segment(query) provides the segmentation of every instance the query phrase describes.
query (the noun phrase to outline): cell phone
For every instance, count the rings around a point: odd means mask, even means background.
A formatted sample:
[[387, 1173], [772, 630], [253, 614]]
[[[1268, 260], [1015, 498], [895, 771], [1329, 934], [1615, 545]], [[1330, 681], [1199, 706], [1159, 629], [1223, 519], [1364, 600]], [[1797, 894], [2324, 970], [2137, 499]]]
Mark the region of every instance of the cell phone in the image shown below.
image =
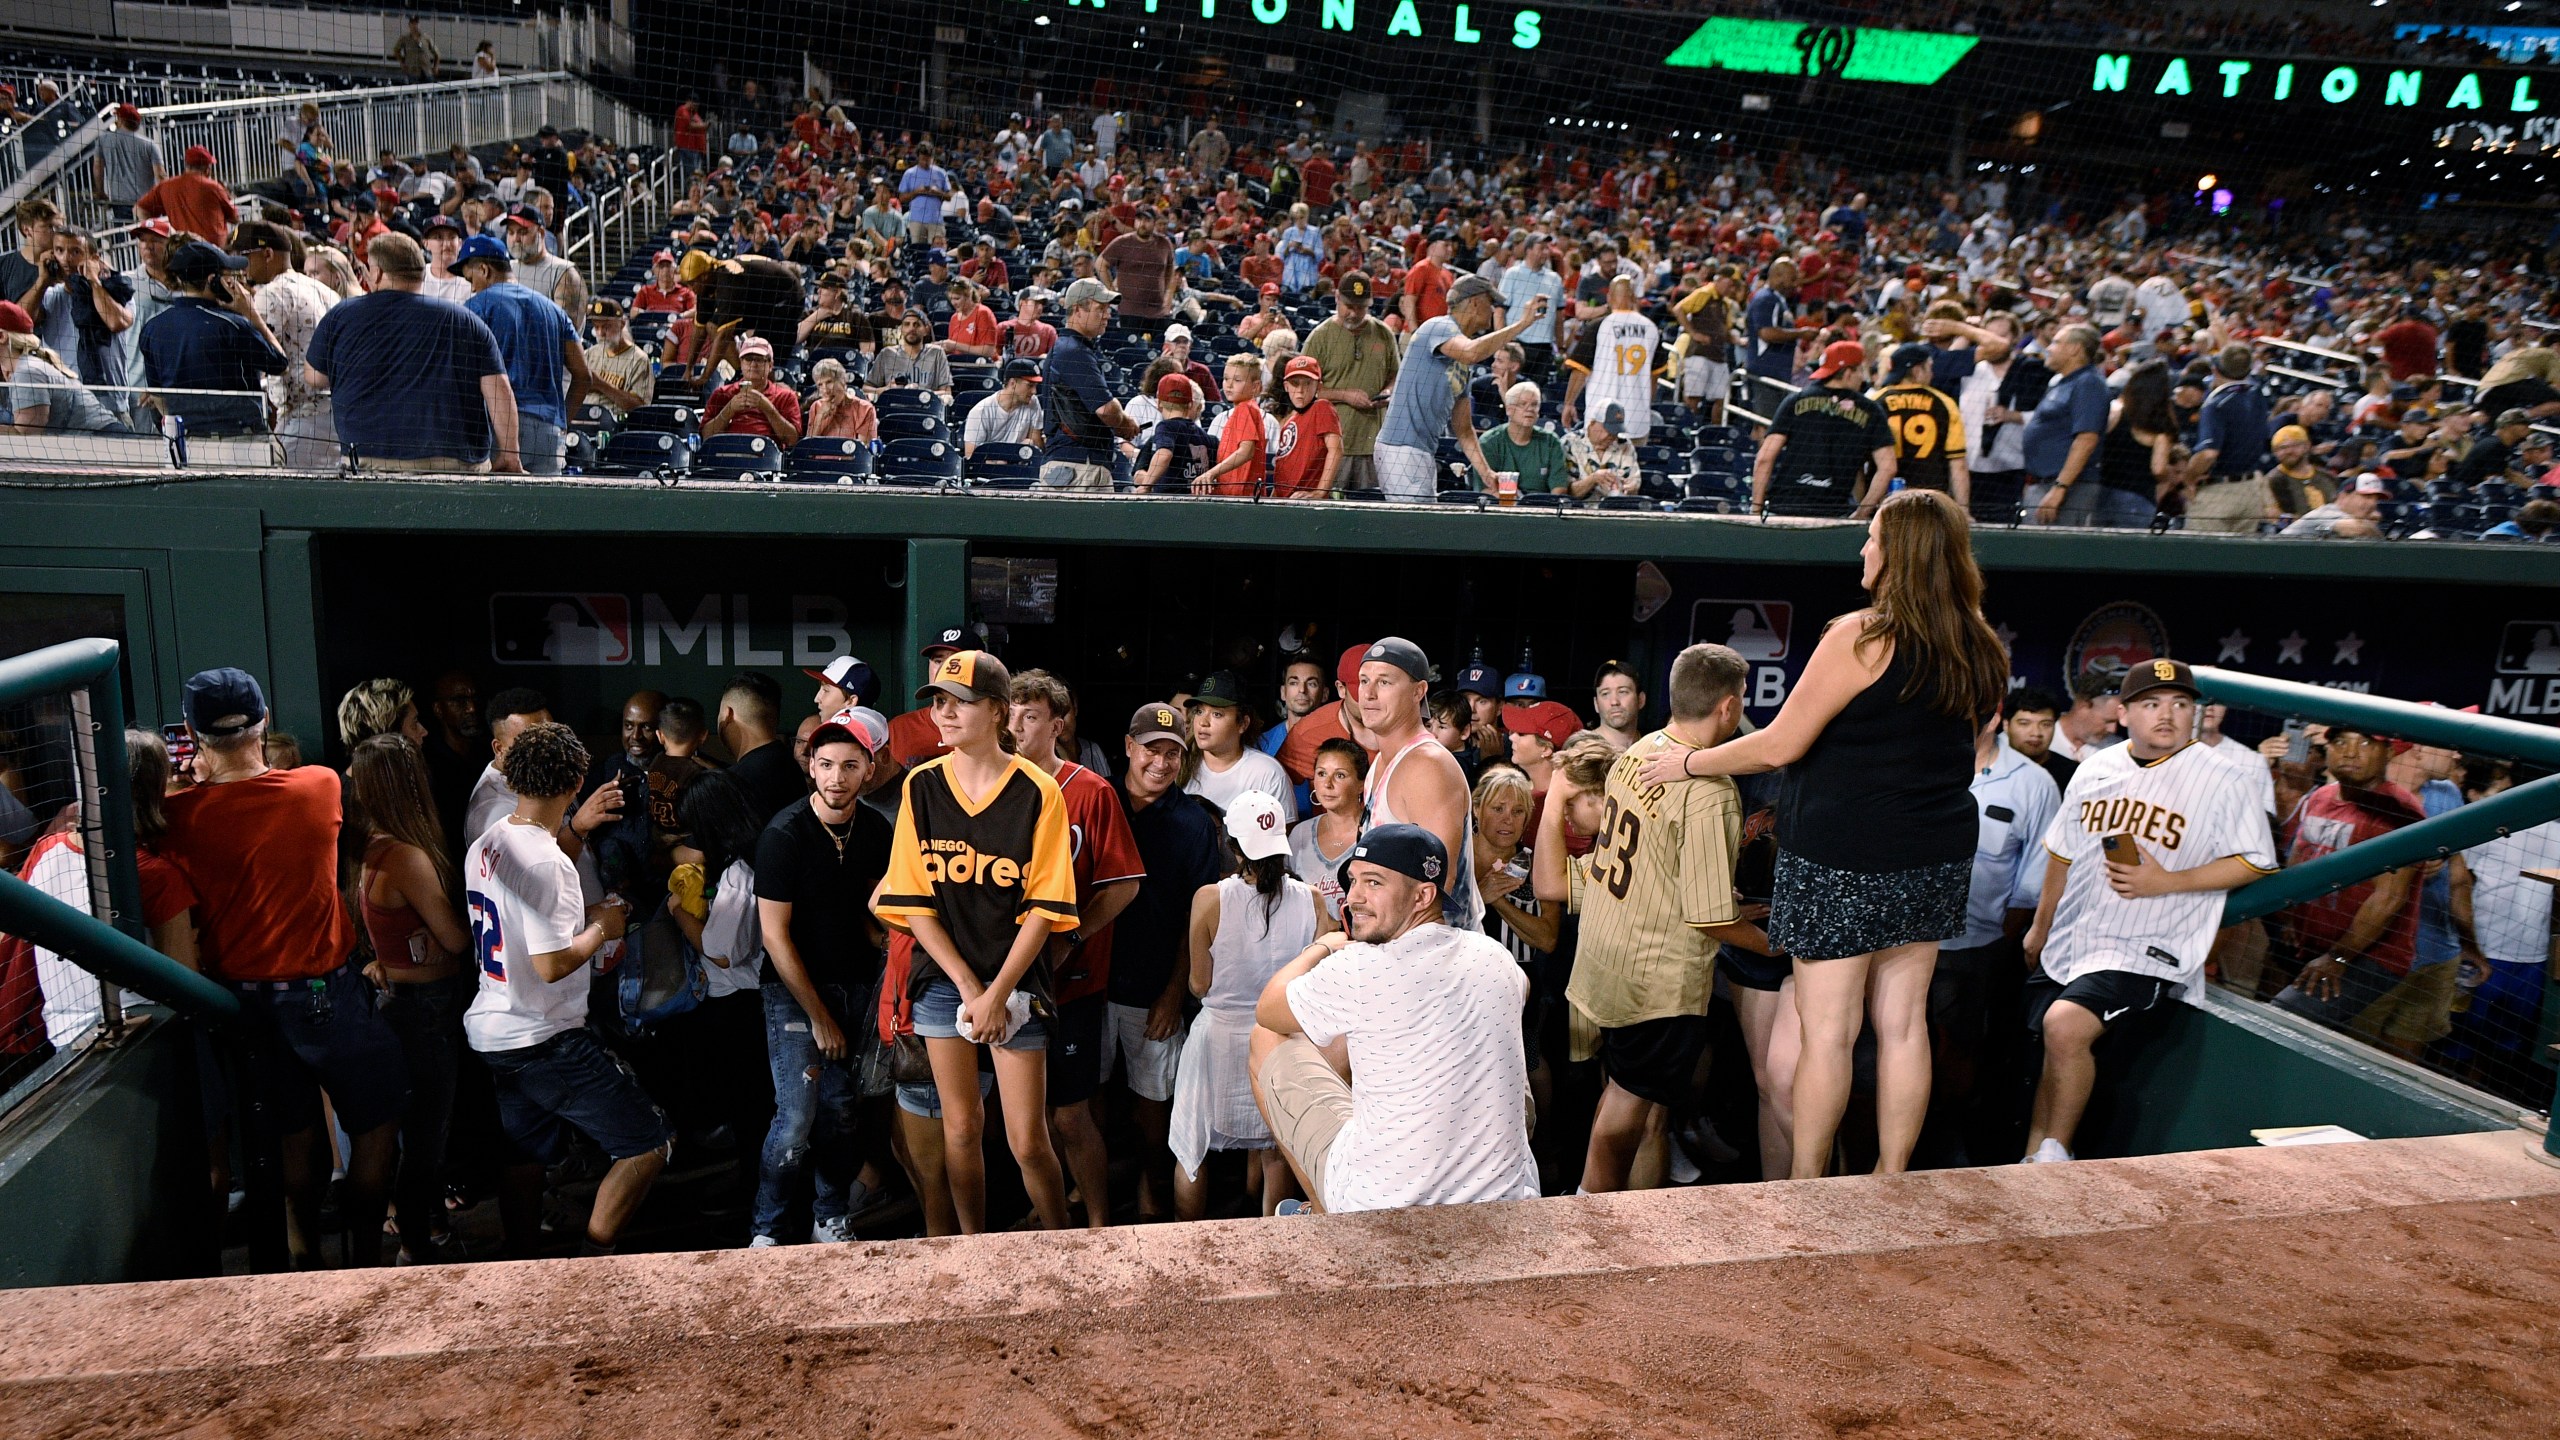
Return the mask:
[[2102, 848], [2106, 858], [2115, 863], [2131, 865], [2140, 864], [2141, 856], [2133, 835], [2120, 833], [2105, 836], [2102, 841]]
[[2299, 720], [2289, 720], [2284, 724], [2283, 731], [2287, 741], [2285, 757], [2288, 764], [2301, 764], [2308, 761], [2310, 749], [2310, 741], [2305, 723]]
[[192, 777], [192, 767], [195, 756], [195, 740], [185, 724], [174, 724], [161, 726], [161, 736], [170, 757], [173, 777]]

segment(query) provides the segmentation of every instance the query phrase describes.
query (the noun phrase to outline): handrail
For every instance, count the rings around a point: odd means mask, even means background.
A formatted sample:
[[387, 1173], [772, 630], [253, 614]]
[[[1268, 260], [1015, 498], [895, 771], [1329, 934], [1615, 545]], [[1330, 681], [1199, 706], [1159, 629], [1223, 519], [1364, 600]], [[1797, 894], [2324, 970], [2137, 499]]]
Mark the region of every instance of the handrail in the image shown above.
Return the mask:
[[289, 91], [225, 100], [147, 108], [142, 111], [147, 121], [181, 120], [236, 108], [242, 105], [288, 102], [296, 106], [306, 103], [324, 105], [335, 102], [397, 99], [412, 96], [447, 95], [523, 84], [559, 81], [578, 81], [582, 78], [568, 71], [552, 70], [453, 80], [311, 92]]
[[135, 991], [195, 1017], [225, 1019], [238, 1015], [238, 1000], [230, 991], [116, 929], [74, 909], [17, 877], [0, 872], [0, 926], [64, 957], [105, 982]]
[[2283, 349], [2298, 351], [2345, 363], [2362, 365], [2363, 361], [2361, 357], [2300, 342], [2271, 337], [2259, 337], [2252, 343], [2260, 343]]

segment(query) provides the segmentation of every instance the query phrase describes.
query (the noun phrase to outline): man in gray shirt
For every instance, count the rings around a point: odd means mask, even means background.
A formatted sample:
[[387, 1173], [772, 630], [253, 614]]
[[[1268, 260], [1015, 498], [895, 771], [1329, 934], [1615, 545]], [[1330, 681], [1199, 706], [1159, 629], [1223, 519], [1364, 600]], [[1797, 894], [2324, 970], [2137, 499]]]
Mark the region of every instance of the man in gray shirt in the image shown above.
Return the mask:
[[136, 202], [154, 186], [168, 177], [156, 144], [139, 133], [142, 122], [141, 110], [128, 103], [116, 106], [114, 122], [98, 140], [94, 179], [99, 192], [106, 197], [116, 224], [130, 223]]
[[544, 244], [544, 232], [537, 216], [521, 210], [505, 218], [505, 234], [515, 265], [514, 282], [558, 304], [566, 314], [585, 315], [589, 297], [585, 280], [575, 265], [550, 254]]

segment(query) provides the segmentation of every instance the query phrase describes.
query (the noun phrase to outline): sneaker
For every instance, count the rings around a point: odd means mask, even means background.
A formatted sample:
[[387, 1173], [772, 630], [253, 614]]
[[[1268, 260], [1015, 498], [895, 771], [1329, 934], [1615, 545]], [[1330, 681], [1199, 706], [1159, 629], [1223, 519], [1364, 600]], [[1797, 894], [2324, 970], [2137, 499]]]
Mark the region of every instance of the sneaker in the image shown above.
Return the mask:
[[1674, 1132], [1675, 1138], [1691, 1155], [1702, 1157], [1709, 1163], [1720, 1165], [1731, 1164], [1741, 1158], [1741, 1152], [1723, 1138], [1710, 1119], [1702, 1115], [1693, 1118]]
[[1668, 1140], [1666, 1163], [1666, 1177], [1671, 1183], [1682, 1186], [1693, 1185], [1701, 1178], [1702, 1172], [1676, 1136]]
[[2074, 1158], [2071, 1152], [2056, 1139], [2049, 1137], [2042, 1141], [2037, 1150], [2021, 1163], [2037, 1164], [2070, 1162]]
[[847, 1215], [818, 1219], [813, 1227], [812, 1243], [839, 1243], [848, 1242], [856, 1238], [850, 1219]]
[[750, 1240], [747, 1247], [756, 1249], [769, 1248], [778, 1248], [781, 1242], [773, 1236], [765, 1234], [756, 1234]]
[[1309, 1203], [1303, 1200], [1293, 1198], [1284, 1200], [1275, 1209], [1275, 1217], [1295, 1217], [1317, 1213]]

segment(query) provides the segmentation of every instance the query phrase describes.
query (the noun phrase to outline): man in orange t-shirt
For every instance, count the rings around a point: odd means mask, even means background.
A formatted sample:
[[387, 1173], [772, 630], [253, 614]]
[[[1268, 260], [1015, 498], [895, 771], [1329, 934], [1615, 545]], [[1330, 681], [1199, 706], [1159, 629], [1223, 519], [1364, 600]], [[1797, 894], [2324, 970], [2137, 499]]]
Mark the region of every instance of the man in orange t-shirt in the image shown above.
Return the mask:
[[[264, 760], [268, 709], [257, 680], [238, 669], [199, 672], [185, 683], [182, 713], [197, 746], [197, 784], [166, 801], [168, 829], [158, 848], [194, 889], [204, 971], [236, 993], [242, 1013], [224, 1032], [251, 1125], [250, 1154], [269, 1144], [280, 1146], [284, 1227], [278, 1236], [268, 1207], [251, 1233], [252, 1264], [320, 1263], [319, 1209], [332, 1172], [321, 1123], [323, 1090], [353, 1143], [341, 1205], [355, 1266], [381, 1264], [382, 1226], [408, 1088], [400, 1045], [375, 1008], [368, 982], [350, 966], [351, 926], [337, 887], [337, 842], [343, 815], [338, 775], [322, 766], [274, 770]], [[262, 1167], [251, 1167], [252, 1215], [277, 1201]]]
[[199, 144], [184, 151], [182, 172], [158, 182], [135, 202], [135, 213], [143, 219], [166, 218], [175, 228], [219, 246], [226, 246], [239, 214], [227, 188], [211, 176], [216, 159], [212, 152]]
[[1455, 234], [1444, 226], [1431, 231], [1424, 259], [1415, 263], [1405, 275], [1401, 309], [1408, 333], [1425, 321], [1448, 313], [1448, 294], [1457, 277], [1446, 267], [1455, 250]]

